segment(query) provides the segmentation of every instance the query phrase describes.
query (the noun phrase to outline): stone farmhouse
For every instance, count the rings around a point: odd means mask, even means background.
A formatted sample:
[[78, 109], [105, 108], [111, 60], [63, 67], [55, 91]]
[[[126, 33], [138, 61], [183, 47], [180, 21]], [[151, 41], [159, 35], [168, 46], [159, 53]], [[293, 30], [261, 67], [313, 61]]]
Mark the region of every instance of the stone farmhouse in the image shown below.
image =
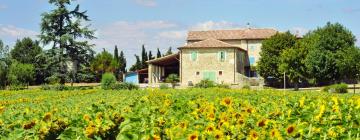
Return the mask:
[[262, 41], [279, 32], [273, 29], [261, 29], [245, 28], [247, 29], [227, 30], [195, 31], [191, 31], [188, 33], [187, 42], [184, 46], [179, 47], [179, 53], [174, 54], [148, 61], [149, 66], [145, 78], [149, 85], [157, 84], [163, 82], [166, 77], [171, 74], [178, 74], [180, 79], [180, 84], [183, 86], [191, 86], [205, 79], [211, 80], [217, 83], [221, 83], [235, 85], [241, 85], [247, 79], [259, 76], [253, 66], [255, 66], [260, 57]]

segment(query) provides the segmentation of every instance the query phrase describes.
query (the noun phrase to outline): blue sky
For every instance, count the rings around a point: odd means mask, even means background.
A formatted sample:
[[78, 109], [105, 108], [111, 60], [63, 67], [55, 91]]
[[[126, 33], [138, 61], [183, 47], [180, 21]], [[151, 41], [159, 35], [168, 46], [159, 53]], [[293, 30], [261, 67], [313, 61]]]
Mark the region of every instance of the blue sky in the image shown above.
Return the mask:
[[[353, 32], [359, 39], [360, 35], [360, 0], [79, 0], [74, 3], [81, 3], [81, 10], [88, 10], [88, 14], [92, 20], [90, 23], [95, 30], [98, 39], [91, 41], [96, 45], [95, 50], [100, 51], [103, 47], [112, 52], [114, 45], [116, 45], [125, 52], [130, 62], [128, 63], [133, 63], [133, 55], [140, 52], [141, 44], [145, 44], [147, 49], [155, 51], [157, 47], [164, 51], [170, 46], [177, 48], [185, 43], [186, 34], [188, 30], [202, 30], [221, 29], [244, 28], [247, 22], [254, 28], [274, 28], [280, 31], [284, 31], [289, 30], [293, 32], [297, 31], [303, 34], [320, 26], [325, 25], [328, 21], [341, 23]], [[47, 2], [49, 0], [0, 0], [0, 39], [11, 46], [13, 45], [16, 39], [29, 36], [35, 39], [37, 34], [39, 34], [40, 15], [52, 8]], [[356, 44], [360, 45], [359, 40]]]

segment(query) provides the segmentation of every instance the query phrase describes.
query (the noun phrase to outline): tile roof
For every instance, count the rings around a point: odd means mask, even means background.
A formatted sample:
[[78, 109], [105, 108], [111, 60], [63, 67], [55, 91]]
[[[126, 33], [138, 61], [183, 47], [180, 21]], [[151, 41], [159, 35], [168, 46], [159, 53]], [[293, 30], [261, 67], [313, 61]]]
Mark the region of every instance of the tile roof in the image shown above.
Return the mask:
[[279, 31], [277, 31], [273, 29], [258, 29], [246, 28], [248, 29], [229, 30], [220, 30], [200, 31], [191, 31], [188, 33], [188, 37], [187, 40], [190, 41], [194, 41], [203, 40], [207, 39], [212, 38], [220, 40], [225, 40], [244, 39], [265, 39], [270, 37], [278, 32]]
[[180, 47], [180, 49], [183, 48], [239, 48], [230, 44], [216, 39], [210, 38], [208, 39], [188, 44], [182, 47]]

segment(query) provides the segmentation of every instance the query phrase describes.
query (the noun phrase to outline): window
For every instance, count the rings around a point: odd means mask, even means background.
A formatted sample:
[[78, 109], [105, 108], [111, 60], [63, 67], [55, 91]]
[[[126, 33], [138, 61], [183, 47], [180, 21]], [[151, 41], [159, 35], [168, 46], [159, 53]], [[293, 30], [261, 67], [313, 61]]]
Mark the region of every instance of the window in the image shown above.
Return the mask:
[[218, 56], [220, 61], [224, 62], [226, 59], [226, 52], [222, 51], [221, 52], [220, 51], [218, 55], [220, 56]]
[[219, 71], [219, 76], [222, 76], [223, 75], [223, 71]]
[[255, 57], [254, 56], [250, 56], [249, 61], [250, 61], [250, 65], [254, 65], [255, 63]]
[[197, 59], [197, 52], [193, 51], [192, 53], [191, 51], [191, 59], [192, 61], [196, 61]]

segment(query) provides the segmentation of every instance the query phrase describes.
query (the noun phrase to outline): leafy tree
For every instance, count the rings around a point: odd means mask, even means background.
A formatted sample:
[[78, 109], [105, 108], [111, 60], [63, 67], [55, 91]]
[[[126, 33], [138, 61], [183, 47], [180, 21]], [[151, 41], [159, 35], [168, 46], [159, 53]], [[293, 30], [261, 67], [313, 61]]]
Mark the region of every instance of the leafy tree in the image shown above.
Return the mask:
[[101, 75], [107, 72], [109, 72], [113, 73], [114, 71], [114, 60], [112, 55], [104, 49], [100, 54], [97, 54], [91, 63], [91, 69], [97, 76], [97, 78], [101, 77]]
[[79, 63], [81, 63], [88, 60], [94, 52], [91, 48], [94, 45], [90, 45], [86, 39], [94, 39], [94, 31], [90, 30], [88, 26], [83, 26], [82, 23], [84, 21], [90, 21], [88, 17], [85, 12], [80, 11], [80, 6], [78, 5], [72, 10], [68, 10], [71, 4], [72, 0], [49, 0], [49, 3], [54, 5], [55, 9], [42, 15], [41, 30], [41, 35], [39, 36], [41, 40], [44, 44], [52, 44], [53, 48], [51, 49], [57, 49], [56, 53], [58, 60], [59, 65], [58, 66], [57, 74], [60, 80], [60, 84], [64, 84], [66, 80], [67, 74], [67, 62], [72, 60], [73, 66], [72, 70], [74, 75], [76, 75], [78, 69]]
[[23, 64], [16, 61], [13, 61], [11, 65], [9, 71], [9, 73], [7, 77], [9, 82], [12, 87], [16, 87], [21, 86], [19, 87], [28, 86], [30, 82], [34, 79], [34, 72], [35, 74], [34, 66], [31, 64]]
[[11, 54], [11, 58], [19, 62], [20, 63], [29, 64], [33, 64], [35, 68], [35, 84], [41, 84], [44, 82], [45, 76], [46, 75], [42, 75], [46, 72], [42, 71], [42, 70], [39, 65], [42, 65], [39, 63], [45, 63], [48, 61], [38, 61], [36, 60], [40, 57], [36, 57], [42, 53], [42, 49], [39, 45], [39, 43], [38, 41], [34, 41], [31, 39], [27, 37], [28, 38], [24, 38], [21, 40], [17, 40], [17, 41], [14, 47], [11, 51], [10, 54]]
[[157, 49], [157, 57], [155, 58], [159, 58], [163, 56], [162, 55], [158, 47]]
[[21, 63], [32, 64], [36, 61], [35, 59], [37, 55], [38, 55], [42, 52], [42, 48], [39, 46], [39, 42], [37, 41], [33, 41], [32, 39], [28, 38], [24, 38], [21, 40], [17, 40], [17, 41], [14, 47], [11, 51], [11, 57]]
[[1, 39], [0, 41], [0, 89], [5, 89], [8, 81], [7, 80], [8, 71], [10, 63], [9, 51], [9, 47], [8, 46], [4, 46], [4, 45]]
[[336, 55], [338, 58], [336, 61], [336, 67], [340, 68], [339, 69], [339, 72], [342, 79], [346, 79], [357, 80], [359, 75], [360, 75], [360, 49], [356, 47], [351, 47], [347, 48], [337, 51]]
[[171, 83], [173, 89], [174, 88], [175, 88], [177, 82], [179, 82], [179, 76], [176, 74], [171, 74], [166, 78], [166, 82]]
[[285, 50], [281, 53], [280, 59], [279, 72], [283, 73], [284, 71], [286, 74], [286, 75], [293, 84], [294, 84], [295, 90], [298, 90], [298, 85], [300, 81], [302, 81], [306, 80], [306, 68], [304, 62], [304, 58], [306, 57], [307, 53], [307, 48], [303, 47], [299, 44], [301, 43], [297, 43], [294, 48], [289, 48]]
[[165, 55], [165, 56], [173, 54], [172, 49], [172, 47], [169, 47]]
[[316, 83], [321, 84], [325, 84], [337, 82], [341, 81], [345, 77], [347, 77], [347, 73], [349, 68], [341, 64], [343, 58], [345, 59], [347, 54], [340, 52], [346, 52], [350, 48], [354, 46], [356, 40], [354, 35], [347, 29], [339, 23], [331, 24], [333, 23], [328, 23], [323, 27], [315, 30], [305, 35], [302, 41], [304, 46], [305, 44], [308, 48], [309, 52], [305, 59], [305, 63], [308, 73], [308, 79], [312, 79]]
[[137, 55], [135, 55], [136, 60], [135, 64], [131, 66], [129, 70], [132, 71], [140, 70], [142, 68], [142, 64], [140, 60], [140, 57]]
[[279, 71], [279, 67], [281, 62], [280, 58], [283, 51], [288, 48], [294, 47], [296, 42], [296, 37], [289, 32], [284, 32], [286, 33], [278, 33], [268, 39], [264, 40], [262, 43], [262, 50], [260, 53], [260, 59], [258, 63], [257, 68], [259, 74], [266, 79], [269, 77], [272, 77], [280, 81], [282, 80], [282, 75], [283, 75], [281, 71]]
[[148, 61], [148, 55], [145, 48], [145, 45], [142, 45], [142, 49], [141, 60], [141, 65], [140, 69], [147, 68], [147, 64], [146, 61]]

